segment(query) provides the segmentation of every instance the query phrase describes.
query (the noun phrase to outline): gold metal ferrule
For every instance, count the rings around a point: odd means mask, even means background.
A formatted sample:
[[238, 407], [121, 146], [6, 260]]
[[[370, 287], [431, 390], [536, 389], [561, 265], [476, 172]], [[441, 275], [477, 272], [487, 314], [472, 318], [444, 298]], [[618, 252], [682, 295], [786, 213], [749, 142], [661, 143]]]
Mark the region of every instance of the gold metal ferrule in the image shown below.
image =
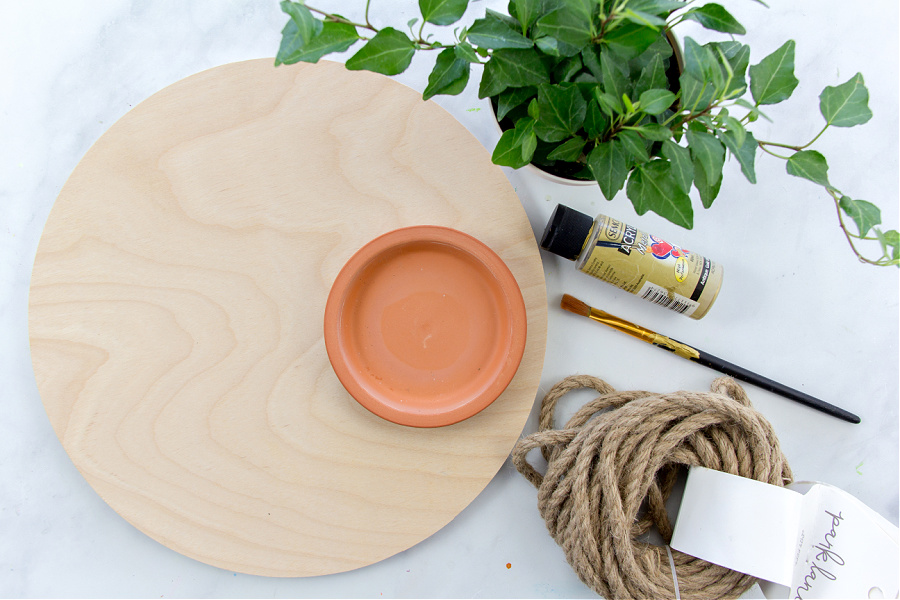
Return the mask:
[[615, 316], [598, 309], [591, 308], [589, 318], [604, 324], [631, 336], [652, 344], [672, 350], [677, 355], [689, 359], [699, 359], [699, 351], [687, 345]]

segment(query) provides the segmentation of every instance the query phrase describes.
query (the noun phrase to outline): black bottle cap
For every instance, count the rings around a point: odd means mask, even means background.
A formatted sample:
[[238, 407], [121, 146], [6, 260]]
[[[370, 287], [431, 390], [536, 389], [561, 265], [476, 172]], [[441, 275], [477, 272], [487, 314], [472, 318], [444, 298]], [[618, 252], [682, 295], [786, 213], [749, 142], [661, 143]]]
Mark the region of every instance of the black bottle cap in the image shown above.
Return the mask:
[[570, 260], [575, 260], [583, 249], [585, 241], [591, 230], [594, 220], [590, 216], [560, 204], [556, 208], [550, 218], [542, 236], [541, 244], [542, 248]]

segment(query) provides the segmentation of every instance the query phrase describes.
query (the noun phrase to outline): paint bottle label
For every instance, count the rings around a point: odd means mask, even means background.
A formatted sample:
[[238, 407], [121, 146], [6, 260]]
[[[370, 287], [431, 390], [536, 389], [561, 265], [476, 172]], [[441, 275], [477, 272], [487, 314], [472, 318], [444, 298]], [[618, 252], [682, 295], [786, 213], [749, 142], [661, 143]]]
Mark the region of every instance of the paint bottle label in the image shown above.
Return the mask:
[[604, 215], [599, 215], [596, 219], [563, 205], [558, 205], [549, 220], [541, 241], [542, 248], [575, 262], [579, 270], [676, 312], [698, 319], [705, 315], [715, 300], [721, 286], [723, 271], [721, 266], [705, 257]]
[[585, 248], [577, 266], [584, 272], [671, 310], [697, 319], [705, 315], [716, 297], [722, 281], [722, 269], [720, 265], [696, 253], [639, 230], [618, 220], [601, 215], [595, 222], [593, 232], [586, 238], [591, 248]]

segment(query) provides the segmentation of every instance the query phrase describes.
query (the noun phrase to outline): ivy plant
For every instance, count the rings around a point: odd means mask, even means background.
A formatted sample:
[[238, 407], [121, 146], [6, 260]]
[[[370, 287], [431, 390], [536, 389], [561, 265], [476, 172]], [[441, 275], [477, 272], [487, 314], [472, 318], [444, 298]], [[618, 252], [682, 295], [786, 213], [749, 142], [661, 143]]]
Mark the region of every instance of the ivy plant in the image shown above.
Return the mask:
[[[755, 160], [762, 152], [785, 161], [787, 173], [820, 185], [833, 200], [839, 225], [859, 260], [876, 265], [900, 265], [900, 237], [896, 230], [882, 230], [880, 210], [873, 203], [844, 194], [829, 180], [827, 159], [811, 147], [828, 128], [861, 125], [872, 118], [862, 74], [820, 92], [819, 112], [824, 121], [821, 131], [808, 143], [796, 144], [756, 139], [751, 125], [765, 116], [764, 107], [787, 100], [799, 83], [794, 73], [795, 43], [792, 39], [753, 65], [749, 46], [734, 39], [747, 31], [720, 3], [695, 4], [695, 0], [510, 0], [506, 14], [488, 9], [469, 26], [452, 29], [452, 42], [434, 40], [425, 27], [447, 28], [460, 20], [468, 7], [468, 0], [418, 0], [420, 16], [397, 28], [372, 26], [366, 1], [364, 22], [356, 22], [298, 1], [283, 0], [280, 7], [288, 15], [275, 65], [317, 61], [325, 55], [363, 44], [346, 62], [346, 68], [395, 75], [407, 69], [417, 51], [438, 53], [422, 97], [426, 100], [438, 94], [459, 94], [468, 84], [471, 72], [481, 70], [478, 98], [490, 98], [503, 132], [491, 156], [495, 164], [518, 168], [530, 164], [565, 177], [595, 180], [608, 201], [624, 189], [638, 215], [651, 211], [685, 228], [693, 227], [692, 189], [705, 209], [711, 207], [721, 188], [726, 156], [734, 157], [747, 180], [756, 184]], [[706, 29], [725, 34], [722, 40], [701, 44], [686, 36], [679, 50], [670, 32], [684, 21], [694, 21]]]

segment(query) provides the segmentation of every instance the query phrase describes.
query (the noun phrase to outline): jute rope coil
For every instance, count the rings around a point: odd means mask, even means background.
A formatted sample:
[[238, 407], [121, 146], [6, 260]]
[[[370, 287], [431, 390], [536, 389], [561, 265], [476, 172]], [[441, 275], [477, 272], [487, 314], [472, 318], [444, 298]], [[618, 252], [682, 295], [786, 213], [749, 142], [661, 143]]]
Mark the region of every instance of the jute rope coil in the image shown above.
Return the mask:
[[[664, 506], [682, 467], [698, 465], [781, 486], [792, 481], [792, 474], [771, 426], [752, 406], [744, 390], [730, 378], [715, 379], [708, 393], [684, 392], [657, 394], [641, 391], [618, 391], [599, 378], [583, 375], [566, 378], [551, 389], [541, 405], [539, 431], [520, 440], [511, 454], [517, 470], [538, 488], [538, 507], [548, 528], [581, 580], [604, 598], [675, 598], [677, 585], [682, 598], [738, 598], [756, 579], [673, 550], [674, 578], [667, 548], [637, 539], [655, 526], [668, 545], [673, 529]], [[591, 388], [601, 395], [578, 410], [563, 429], [553, 429], [554, 411], [562, 395], [579, 388]], [[527, 453], [539, 448], [548, 464], [543, 476], [527, 461]]]

